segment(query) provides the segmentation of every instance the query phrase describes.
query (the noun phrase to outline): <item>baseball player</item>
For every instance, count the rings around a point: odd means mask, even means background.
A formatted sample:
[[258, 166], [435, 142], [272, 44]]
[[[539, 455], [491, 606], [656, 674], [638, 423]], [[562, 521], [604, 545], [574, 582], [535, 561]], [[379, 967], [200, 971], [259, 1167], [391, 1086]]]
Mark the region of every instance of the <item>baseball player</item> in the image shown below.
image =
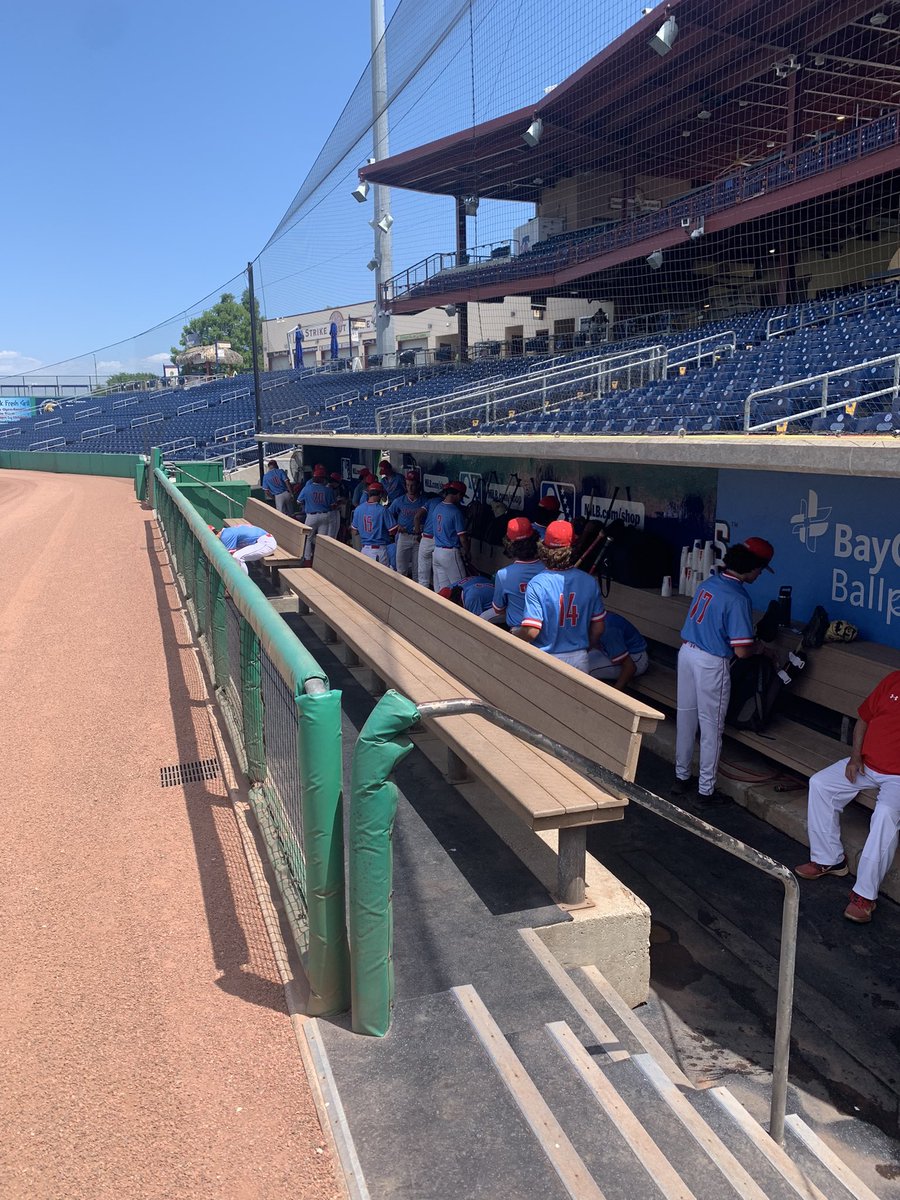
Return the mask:
[[598, 647], [589, 652], [589, 672], [593, 677], [612, 684], [618, 690], [622, 690], [635, 678], [645, 673], [649, 664], [646, 641], [633, 624], [620, 615], [608, 612], [605, 629]]
[[378, 474], [388, 500], [389, 504], [398, 499], [404, 494], [404, 479], [396, 472], [391, 464], [387, 459], [382, 459], [378, 466]]
[[574, 530], [571, 522], [555, 521], [548, 525], [543, 541], [538, 548], [538, 554], [546, 569], [532, 578], [526, 586], [522, 624], [512, 632], [561, 661], [586, 672], [588, 668], [588, 650], [597, 645], [603, 632], [606, 616], [598, 581], [593, 577], [571, 565]]
[[448, 587], [466, 575], [464, 561], [468, 556], [468, 535], [466, 531], [466, 516], [461, 507], [461, 502], [466, 493], [466, 485], [459, 481], [452, 481], [444, 487], [442, 502], [436, 506], [433, 516], [434, 520], [433, 584], [435, 592]]
[[857, 866], [857, 879], [843, 916], [856, 923], [868, 923], [871, 919], [881, 882], [894, 860], [900, 829], [900, 671], [895, 671], [882, 680], [859, 708], [850, 756], [815, 774], [809, 781], [808, 829], [812, 861], [795, 868], [797, 876], [811, 881], [826, 875], [846, 876], [850, 870], [840, 840], [840, 813], [864, 789], [876, 789], [877, 797], [868, 835]]
[[[539, 500], [537, 516], [548, 523], [559, 519], [560, 509], [560, 503], [557, 497], [552, 495], [546, 495]], [[539, 538], [543, 538], [546, 531], [546, 525], [538, 523], [533, 523], [533, 527]]]
[[311, 566], [317, 537], [319, 533], [329, 535], [332, 524], [332, 512], [335, 506], [334, 495], [328, 483], [325, 467], [321, 465], [316, 465], [311, 479], [304, 485], [297, 499], [304, 512], [304, 522], [310, 529], [306, 544], [304, 565]]
[[267, 497], [273, 498], [275, 507], [280, 512], [291, 514], [293, 506], [293, 498], [289, 479], [285, 471], [279, 468], [277, 461], [273, 459], [268, 462], [267, 470], [262, 479], [262, 485]]
[[390, 565], [387, 548], [391, 540], [390, 529], [390, 519], [383, 504], [384, 490], [381, 484], [376, 481], [368, 485], [366, 502], [358, 505], [353, 514], [352, 524], [359, 535], [363, 554], [386, 566]]
[[333, 496], [332, 509], [330, 515], [330, 523], [327, 534], [335, 539], [339, 536], [345, 499], [343, 488], [343, 481], [341, 475], [333, 471], [328, 477], [328, 483]]
[[247, 563], [264, 558], [275, 552], [277, 545], [275, 538], [262, 528], [251, 525], [240, 525], [222, 528], [218, 535], [221, 542], [240, 566], [245, 574], [249, 574]]
[[491, 602], [494, 592], [494, 584], [492, 580], [484, 576], [472, 575], [458, 581], [454, 584], [441, 590], [438, 594], [442, 597], [465, 608], [469, 612], [477, 616], [493, 616]]
[[368, 486], [372, 483], [377, 481], [372, 473], [367, 469], [360, 473], [357, 483], [352, 494], [351, 504], [353, 508], [366, 501], [366, 497]]
[[417, 516], [426, 513], [421, 495], [418, 474], [414, 471], [408, 471], [405, 477], [405, 494], [388, 505], [388, 513], [392, 523], [391, 533], [396, 537], [396, 550], [397, 572], [407, 577], [418, 578], [418, 565], [417, 561], [419, 540], [416, 530]]
[[505, 621], [511, 630], [521, 625], [524, 615], [525, 594], [528, 583], [533, 577], [547, 569], [537, 556], [538, 536], [530, 520], [524, 516], [508, 521], [504, 543], [504, 552], [514, 560], [511, 564], [500, 569], [495, 576], [491, 612], [497, 621]]
[[720, 573], [712, 575], [699, 585], [681, 631], [683, 642], [678, 655], [676, 737], [676, 780], [670, 791], [673, 796], [685, 796], [694, 790], [691, 767], [698, 726], [700, 735], [699, 795], [702, 802], [722, 803], [726, 800], [715, 788], [724, 721], [730, 694], [730, 666], [733, 656], [743, 658], [769, 651], [755, 638], [750, 597], [745, 585], [756, 581], [764, 570], [769, 572], [774, 550], [770, 543], [760, 538], [753, 537], [727, 548]]
[[419, 585], [431, 590], [432, 584], [434, 541], [434, 516], [436, 508], [442, 503], [442, 495], [423, 497], [424, 511], [420, 513], [416, 520], [415, 530], [422, 536], [419, 545], [417, 569]]

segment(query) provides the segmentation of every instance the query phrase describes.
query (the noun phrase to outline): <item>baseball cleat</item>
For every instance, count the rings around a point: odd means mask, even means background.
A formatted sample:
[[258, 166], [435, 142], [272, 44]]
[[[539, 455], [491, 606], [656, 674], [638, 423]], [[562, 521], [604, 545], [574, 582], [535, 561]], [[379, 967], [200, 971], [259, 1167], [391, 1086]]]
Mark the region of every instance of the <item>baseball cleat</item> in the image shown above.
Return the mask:
[[811, 862], [795, 867], [795, 874], [801, 878], [809, 880], [817, 879], [829, 874], [842, 877], [849, 874], [849, 867], [845, 857], [839, 863], [829, 866]]
[[696, 789], [696, 781], [691, 777], [685, 780], [676, 777], [676, 778], [669, 790], [670, 795], [676, 797], [681, 797], [693, 794]]
[[876, 901], [861, 896], [851, 890], [850, 901], [844, 911], [844, 917], [856, 923], [868, 923], [871, 919], [876, 906]]
[[801, 644], [803, 648], [818, 648], [823, 644], [829, 624], [828, 614], [821, 605], [815, 607], [811, 616], [802, 632]]

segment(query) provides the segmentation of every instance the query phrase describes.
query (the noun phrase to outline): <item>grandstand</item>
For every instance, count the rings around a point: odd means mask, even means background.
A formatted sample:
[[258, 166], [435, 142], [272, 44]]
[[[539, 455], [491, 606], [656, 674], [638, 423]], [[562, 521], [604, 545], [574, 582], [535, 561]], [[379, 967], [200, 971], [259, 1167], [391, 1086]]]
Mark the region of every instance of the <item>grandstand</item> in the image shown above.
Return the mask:
[[[51, 506], [72, 504], [79, 589], [89, 597], [90, 536], [108, 503], [118, 504], [113, 540], [103, 546], [104, 605], [115, 614], [115, 558], [128, 556], [133, 628], [117, 630], [114, 662], [128, 665], [132, 639], [154, 653], [130, 667], [129, 721], [145, 723], [140, 758], [151, 754], [152, 715], [140, 706], [140, 671], [151, 669], [156, 703], [168, 685], [182, 707], [167, 736], [178, 771], [209, 765], [234, 803], [266, 925], [319, 1107], [351, 1196], [433, 1197], [747, 1200], [900, 1199], [896, 1153], [899, 864], [887, 874], [873, 926], [848, 932], [826, 881], [800, 903], [791, 865], [805, 855], [807, 779], [847, 753], [862, 698], [900, 659], [900, 544], [896, 530], [900, 380], [900, 1], [671, 0], [645, 12], [575, 0], [457, 0], [441, 6], [404, 1], [296, 197], [254, 263], [262, 338], [258, 373], [108, 389], [77, 359], [61, 375], [95, 382], [0, 428], [0, 488], [40, 521], [40, 546], [56, 546], [37, 473], [15, 487], [6, 468], [117, 475], [73, 502], [67, 481], [46, 490]], [[587, 545], [602, 522], [618, 520], [603, 586], [608, 605], [642, 628], [652, 663], [637, 692], [624, 695], [564, 667], [322, 534], [309, 560], [306, 525], [266, 508], [255, 462], [290, 448], [293, 466], [322, 462], [349, 486], [385, 454], [436, 493], [451, 479], [464, 480], [474, 570], [496, 572], [507, 519], [554, 497]], [[682, 552], [718, 553], [753, 534], [772, 541], [776, 572], [753, 585], [758, 609], [788, 587], [798, 625], [818, 603], [859, 632], [853, 644], [822, 646], [766, 731], [730, 730], [720, 786], [737, 804], [714, 810], [669, 804], [677, 662], [688, 597], [677, 593]], [[259, 520], [281, 530], [294, 567], [241, 574], [213, 530]], [[211, 297], [103, 356], [126, 368], [157, 367]], [[353, 305], [341, 346], [333, 345], [328, 299], [372, 288], [375, 301]], [[217, 712], [222, 726], [197, 749], [180, 729], [185, 713]], [[873, 804], [848, 809], [847, 853], [855, 869]], [[79, 647], [73, 628], [65, 644], [94, 664], [103, 660], [105, 628]], [[428, 310], [456, 321], [402, 347]], [[209, 970], [216, 987], [262, 1008], [270, 1002]], [[315, 338], [290, 343], [299, 312], [315, 315]], [[37, 586], [59, 582], [48, 553]], [[24, 575], [32, 548], [22, 542], [13, 561]], [[775, 645], [787, 653], [798, 631], [783, 628]]]

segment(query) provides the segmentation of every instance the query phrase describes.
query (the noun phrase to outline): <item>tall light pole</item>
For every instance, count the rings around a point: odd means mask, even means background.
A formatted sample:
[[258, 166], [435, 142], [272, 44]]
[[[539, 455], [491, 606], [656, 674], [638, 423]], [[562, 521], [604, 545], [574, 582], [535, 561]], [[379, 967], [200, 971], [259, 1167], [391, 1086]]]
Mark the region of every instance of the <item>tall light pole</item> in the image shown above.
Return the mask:
[[[396, 334], [391, 313], [384, 312], [383, 283], [393, 276], [392, 237], [390, 226], [390, 189], [375, 183], [373, 190], [374, 259], [377, 265], [374, 272], [375, 290], [376, 352], [383, 356], [396, 356], [397, 346]], [[387, 107], [388, 84], [387, 78], [386, 46], [384, 41], [385, 23], [384, 0], [371, 0], [372, 78], [373, 158], [378, 161], [389, 156], [389, 133]]]

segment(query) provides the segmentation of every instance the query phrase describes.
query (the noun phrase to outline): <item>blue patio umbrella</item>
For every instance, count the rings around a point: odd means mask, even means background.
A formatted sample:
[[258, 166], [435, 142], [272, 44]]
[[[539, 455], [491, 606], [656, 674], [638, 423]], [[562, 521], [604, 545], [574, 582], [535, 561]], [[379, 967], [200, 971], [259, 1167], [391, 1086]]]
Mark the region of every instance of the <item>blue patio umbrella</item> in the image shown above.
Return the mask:
[[303, 345], [304, 337], [302, 327], [298, 325], [294, 332], [295, 350], [295, 368], [303, 367]]
[[332, 361], [338, 360], [339, 356], [338, 331], [337, 323], [333, 321], [330, 326], [330, 356]]

